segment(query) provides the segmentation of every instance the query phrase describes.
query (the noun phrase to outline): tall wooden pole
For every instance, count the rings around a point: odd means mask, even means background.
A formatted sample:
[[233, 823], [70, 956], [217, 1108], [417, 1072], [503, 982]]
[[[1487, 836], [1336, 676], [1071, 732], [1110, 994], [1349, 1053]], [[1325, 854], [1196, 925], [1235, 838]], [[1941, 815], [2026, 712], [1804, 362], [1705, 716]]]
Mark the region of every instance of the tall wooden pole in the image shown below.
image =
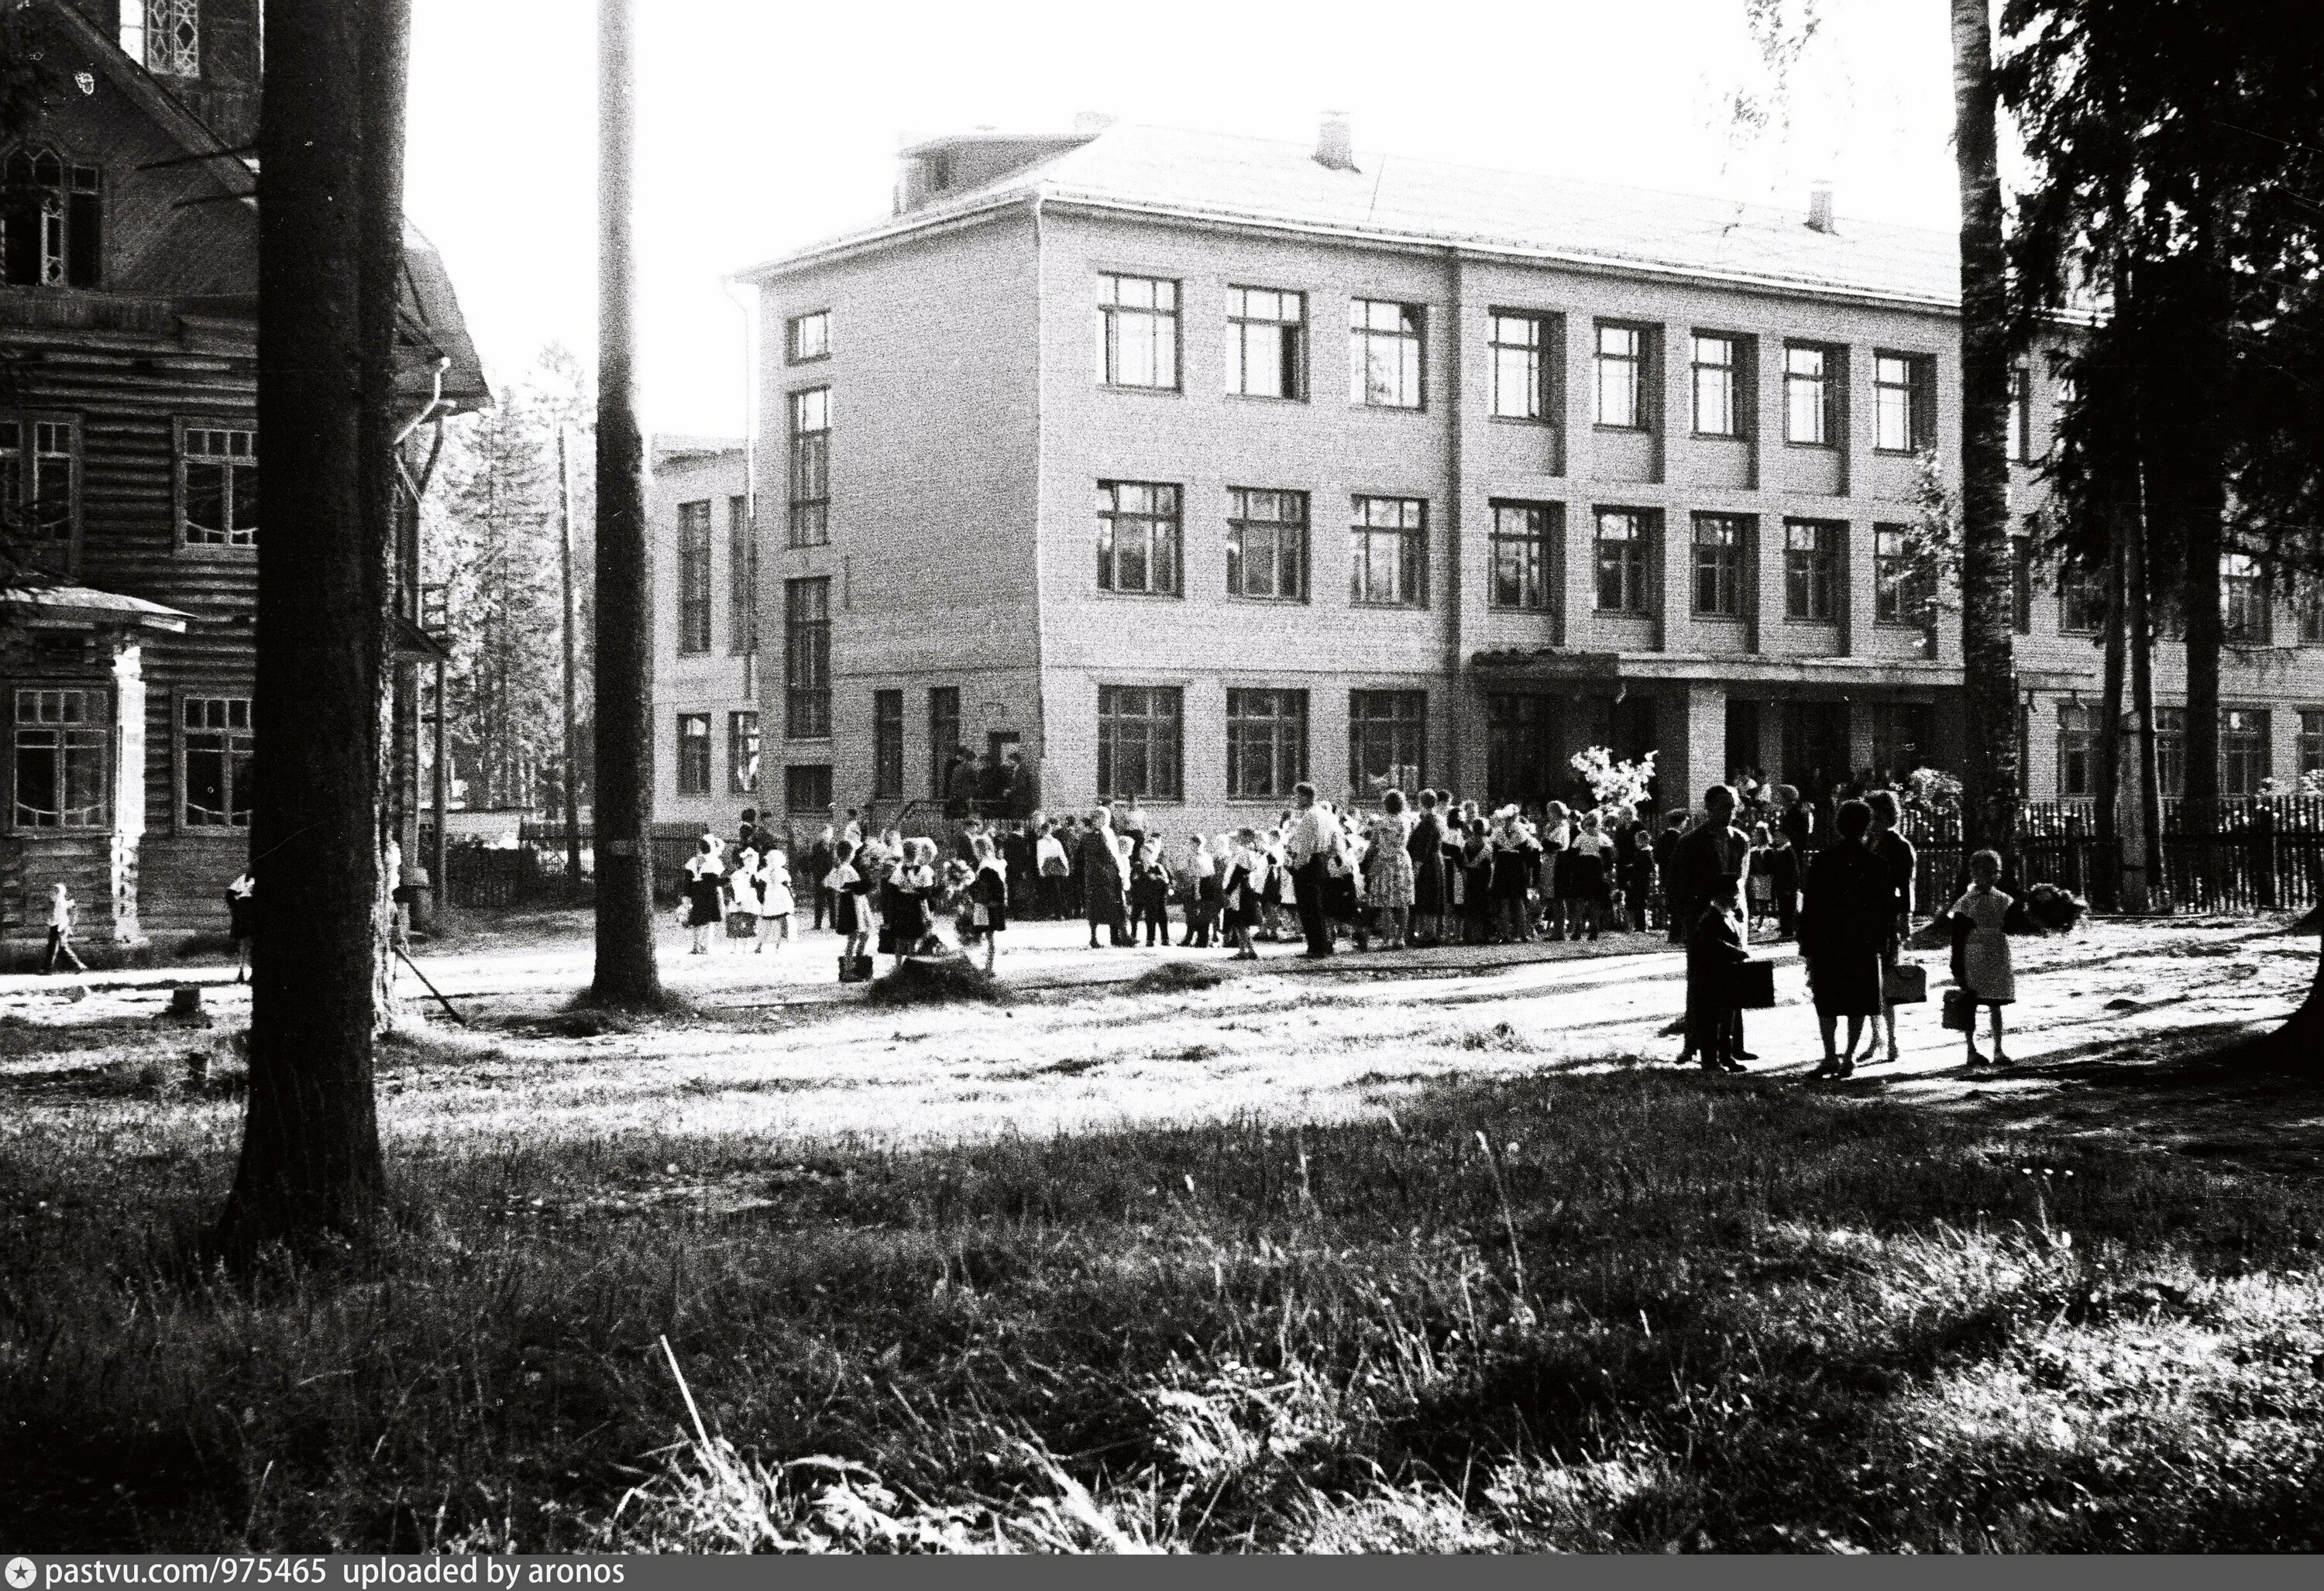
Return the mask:
[[578, 801], [576, 676], [577, 621], [574, 564], [571, 487], [566, 423], [559, 421], [557, 433], [561, 560], [563, 588], [563, 800], [567, 838], [567, 877], [569, 892], [578, 895], [581, 880]]
[[250, 1092], [242, 1154], [217, 1235], [222, 1250], [243, 1259], [278, 1241], [300, 1248], [324, 1237], [359, 1237], [376, 1228], [385, 1200], [372, 1072], [385, 922], [382, 832], [389, 597], [395, 507], [393, 328], [401, 248], [402, 133], [410, 1], [270, 0], [260, 148], [258, 417], [268, 455], [268, 519], [277, 531], [260, 537], [255, 707], [257, 786], [251, 843], [262, 933], [254, 970]]
[[632, 359], [635, 279], [632, 244], [632, 199], [634, 152], [633, 0], [599, 0], [599, 389], [596, 435], [596, 632], [595, 652], [595, 969], [592, 997], [602, 1005], [651, 1007], [663, 1002], [653, 938], [650, 826], [651, 744], [648, 566], [644, 522], [641, 440], [635, 413]]

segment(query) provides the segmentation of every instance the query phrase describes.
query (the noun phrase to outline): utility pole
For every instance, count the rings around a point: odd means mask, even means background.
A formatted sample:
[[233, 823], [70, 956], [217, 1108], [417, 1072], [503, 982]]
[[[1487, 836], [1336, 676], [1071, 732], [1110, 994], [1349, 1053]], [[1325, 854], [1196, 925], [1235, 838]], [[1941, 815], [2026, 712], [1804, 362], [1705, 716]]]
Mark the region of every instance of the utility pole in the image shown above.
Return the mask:
[[597, 519], [595, 692], [595, 970], [591, 997], [602, 1006], [651, 1008], [664, 1004], [653, 937], [650, 823], [651, 747], [648, 566], [643, 507], [642, 448], [635, 410], [632, 360], [635, 282], [632, 215], [634, 156], [633, 0], [599, 0], [599, 388], [595, 452]]
[[578, 831], [578, 772], [576, 759], [576, 654], [577, 621], [574, 569], [572, 503], [566, 423], [560, 419], [557, 432], [561, 556], [563, 588], [563, 787], [568, 892], [577, 897], [581, 885], [580, 841]]

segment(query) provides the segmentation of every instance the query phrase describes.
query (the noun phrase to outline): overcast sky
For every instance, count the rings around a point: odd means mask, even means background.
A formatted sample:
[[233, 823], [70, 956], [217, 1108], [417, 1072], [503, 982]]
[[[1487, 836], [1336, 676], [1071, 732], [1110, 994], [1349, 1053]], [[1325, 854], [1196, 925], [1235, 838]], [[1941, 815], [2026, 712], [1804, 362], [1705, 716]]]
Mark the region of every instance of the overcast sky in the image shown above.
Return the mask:
[[[722, 276], [888, 212], [899, 137], [976, 127], [1064, 131], [1084, 109], [1138, 121], [1309, 141], [1327, 109], [1352, 118], [1358, 149], [1803, 206], [1812, 178], [1835, 182], [1838, 213], [1950, 230], [1956, 223], [1946, 6], [1934, 0], [1819, 0], [1822, 28], [1792, 81], [1790, 125], [1738, 140], [1727, 107], [1737, 88], [1765, 94], [1766, 76], [1744, 27], [1745, 0], [1537, 0], [1528, 4], [1311, 4], [1305, 0], [950, 4], [806, 5], [764, 0], [638, 0], [642, 418], [649, 430], [739, 433], [744, 414], [743, 319]], [[520, 370], [550, 340], [594, 357], [595, 0], [415, 0], [408, 212], [443, 250], [480, 351], [496, 372]]]

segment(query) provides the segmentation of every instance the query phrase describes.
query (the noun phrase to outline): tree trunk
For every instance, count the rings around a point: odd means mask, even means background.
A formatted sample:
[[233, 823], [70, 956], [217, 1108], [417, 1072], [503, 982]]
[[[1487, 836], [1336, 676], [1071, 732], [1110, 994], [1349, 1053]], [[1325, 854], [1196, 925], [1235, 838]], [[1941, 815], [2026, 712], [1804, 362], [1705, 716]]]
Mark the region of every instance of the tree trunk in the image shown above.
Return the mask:
[[581, 845], [578, 828], [578, 798], [576, 674], [577, 623], [575, 583], [571, 492], [567, 426], [561, 418], [557, 425], [557, 457], [562, 589], [562, 802], [566, 830], [567, 892], [577, 897], [581, 884]]
[[263, 930], [254, 968], [250, 1092], [241, 1163], [217, 1233], [221, 1250], [240, 1259], [275, 1241], [300, 1246], [327, 1236], [359, 1238], [377, 1223], [385, 1198], [372, 1076], [381, 895], [381, 801], [389, 565], [392, 546], [392, 289], [401, 259], [401, 132], [409, 0], [346, 7], [319, 0], [271, 0], [261, 139], [259, 426], [267, 448], [270, 534], [260, 538], [255, 715], [258, 794], [250, 843]]
[[2127, 650], [2125, 612], [2127, 581], [2126, 559], [2117, 516], [2116, 532], [2109, 537], [2099, 736], [2094, 794], [2099, 855], [2098, 906], [2106, 911], [2121, 911], [2126, 893], [2121, 803]]
[[1972, 848], [1990, 847], [2013, 859], [2020, 796], [2020, 711], [2014, 660], [2014, 588], [2009, 526], [2006, 436], [2010, 355], [2006, 327], [2006, 280], [1996, 143], [1997, 110], [1987, 0], [1953, 0], [1951, 18], [1960, 221], [1962, 415], [1961, 576], [1966, 717], [1969, 731], [1963, 804], [1967, 839]]
[[635, 411], [632, 357], [635, 278], [632, 244], [634, 95], [632, 59], [632, 0], [600, 0], [599, 212], [599, 387], [596, 436], [596, 632], [594, 651], [595, 693], [595, 967], [592, 995], [600, 1004], [650, 1007], [663, 1003], [653, 938], [650, 824], [651, 740], [649, 571], [643, 509], [641, 443]]

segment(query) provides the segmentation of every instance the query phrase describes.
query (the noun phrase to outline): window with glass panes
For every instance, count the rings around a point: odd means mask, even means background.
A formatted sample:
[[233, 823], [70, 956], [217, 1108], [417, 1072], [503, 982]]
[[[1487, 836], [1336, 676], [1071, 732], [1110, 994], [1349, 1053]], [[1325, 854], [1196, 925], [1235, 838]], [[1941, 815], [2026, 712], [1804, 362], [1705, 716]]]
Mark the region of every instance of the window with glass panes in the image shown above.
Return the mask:
[[1495, 502], [1489, 541], [1490, 573], [1488, 605], [1499, 609], [1545, 612], [1552, 606], [1553, 539], [1563, 534], [1563, 504]]
[[1874, 538], [1875, 618], [1877, 623], [1918, 628], [1928, 621], [1931, 598], [1927, 580], [1913, 551], [1911, 531], [1907, 527], [1893, 524], [1875, 526]]
[[1557, 698], [1536, 693], [1490, 694], [1487, 698], [1487, 798], [1491, 805], [1519, 804], [1539, 805], [1554, 797], [1562, 770], [1557, 766], [1555, 729], [1558, 712]]
[[881, 799], [897, 798], [903, 795], [905, 755], [903, 692], [899, 689], [885, 689], [873, 692], [873, 797]]
[[759, 713], [753, 711], [737, 711], [728, 713], [729, 793], [748, 795], [758, 793], [761, 746]]
[[1602, 427], [1634, 429], [1646, 428], [1646, 329], [1642, 326], [1600, 323], [1597, 327], [1597, 347], [1595, 360], [1595, 421]]
[[1837, 351], [1821, 345], [1794, 344], [1786, 345], [1784, 382], [1787, 443], [1806, 446], [1831, 446], [1836, 437]]
[[2172, 706], [2157, 706], [2153, 710], [2153, 730], [2157, 770], [2156, 783], [2160, 796], [2175, 799], [2184, 796], [2187, 745], [2184, 708]]
[[102, 690], [25, 688], [15, 691], [12, 748], [14, 763], [14, 823], [21, 830], [88, 830], [110, 826], [110, 754], [112, 729], [108, 693]]
[[945, 777], [954, 752], [962, 747], [962, 716], [960, 691], [957, 686], [930, 686], [927, 697], [929, 773], [929, 791], [934, 797], [945, 796]]
[[1490, 414], [1497, 418], [1541, 421], [1553, 416], [1552, 375], [1555, 322], [1553, 317], [1522, 313], [1496, 311], [1489, 317], [1489, 351], [1491, 372]]
[[793, 317], [788, 323], [788, 362], [795, 363], [807, 363], [828, 357], [830, 351], [830, 312], [826, 310], [808, 313]]
[[785, 638], [786, 739], [819, 740], [830, 737], [832, 694], [830, 673], [830, 577], [821, 576], [785, 581]]
[[2062, 633], [2094, 634], [2104, 629], [2106, 613], [2106, 583], [2103, 572], [2070, 561], [2060, 569], [2058, 581], [2060, 596], [2060, 627]]
[[1700, 617], [1738, 619], [1744, 615], [1745, 584], [1745, 558], [1749, 523], [1740, 516], [1697, 513], [1692, 520], [1692, 612]]
[[1793, 520], [1785, 521], [1784, 574], [1787, 619], [1824, 624], [1837, 621], [1842, 527], [1832, 522]]
[[2302, 594], [2298, 606], [2300, 642], [2303, 645], [2324, 645], [2324, 593], [2311, 590]]
[[1349, 546], [1351, 602], [1358, 604], [1415, 607], [1426, 605], [1426, 502], [1419, 499], [1360, 496], [1352, 499]]
[[827, 545], [829, 537], [831, 390], [825, 386], [794, 392], [790, 398], [790, 437], [788, 546], [804, 547]]
[[1692, 429], [1698, 436], [1732, 437], [1741, 435], [1738, 385], [1740, 372], [1739, 339], [1725, 335], [1697, 333], [1692, 338]]
[[60, 554], [69, 554], [78, 522], [75, 428], [69, 419], [0, 415], [0, 531], [23, 550], [60, 569]]
[[1351, 300], [1351, 402], [1365, 406], [1418, 409], [1424, 406], [1424, 372], [1423, 354], [1425, 314], [1423, 306], [1358, 298]]
[[2262, 785], [2273, 773], [2270, 713], [2261, 709], [2223, 709], [2220, 713], [2220, 792], [2223, 796], [2246, 797], [2257, 795]]
[[254, 548], [258, 533], [259, 490], [254, 431], [241, 428], [188, 426], [181, 428], [180, 455], [180, 541], [190, 548]]
[[100, 167], [71, 161], [54, 149], [23, 144], [0, 157], [0, 280], [10, 285], [38, 288], [97, 288], [102, 284], [104, 207]]
[[1117, 593], [1172, 596], [1180, 594], [1181, 551], [1180, 492], [1175, 483], [1101, 481], [1096, 493], [1098, 586]]
[[180, 770], [180, 823], [189, 830], [246, 830], [250, 825], [254, 781], [254, 747], [251, 698], [244, 696], [193, 695], [180, 699], [177, 749]]
[[1596, 605], [1599, 612], [1642, 616], [1651, 611], [1652, 516], [1648, 510], [1603, 508], [1597, 512], [1594, 541]]
[[1933, 416], [1925, 411], [1930, 408], [1927, 362], [1923, 356], [1878, 353], [1874, 359], [1875, 447], [1883, 452], [1907, 453], [1926, 446], [1933, 428]]
[[2298, 773], [2302, 777], [2324, 774], [2324, 710], [2307, 709], [2300, 711], [2297, 751], [2299, 762]]
[[735, 493], [728, 498], [730, 655], [745, 656], [755, 653], [758, 647], [757, 585], [759, 574], [759, 556], [748, 496]]
[[1098, 378], [1104, 385], [1175, 391], [1178, 386], [1178, 284], [1176, 280], [1102, 272], [1098, 280]]
[[1305, 492], [1267, 489], [1230, 488], [1227, 550], [1227, 589], [1231, 595], [1253, 600], [1303, 601], [1307, 597], [1308, 497]]
[[2271, 639], [2271, 602], [2264, 577], [2255, 559], [2247, 554], [2228, 553], [2221, 558], [2221, 591], [2224, 638], [2229, 644], [2266, 645]]
[[674, 769], [676, 793], [681, 796], [710, 795], [713, 762], [711, 714], [688, 713], [676, 715], [676, 753]]
[[2015, 462], [2029, 462], [2031, 457], [2031, 387], [2029, 372], [2024, 366], [2015, 366], [2010, 371], [2008, 379], [2006, 446], [2008, 458]]
[[680, 655], [706, 654], [711, 649], [712, 610], [712, 541], [711, 502], [706, 499], [678, 504], [678, 603], [676, 648]]
[[1425, 779], [1426, 696], [1423, 691], [1360, 690], [1350, 692], [1350, 787], [1359, 799], [1371, 798], [1389, 787], [1399, 788], [1408, 796], [1417, 793]]
[[1227, 693], [1227, 796], [1233, 800], [1288, 797], [1296, 785], [1308, 777], [1308, 697], [1304, 690], [1249, 689], [1231, 688]]
[[830, 764], [792, 764], [785, 768], [785, 807], [790, 814], [829, 814], [833, 807], [834, 778]]
[[2034, 556], [2032, 538], [2028, 536], [2015, 536], [2010, 538], [2013, 615], [2012, 620], [2015, 633], [2030, 634], [2034, 582]]
[[1226, 331], [1225, 391], [1232, 395], [1295, 400], [1305, 398], [1305, 294], [1293, 290], [1243, 287], [1229, 288], [1229, 313]]
[[1926, 762], [1933, 720], [1933, 707], [1926, 703], [1875, 700], [1869, 705], [1870, 751], [1876, 780], [1901, 781]]
[[1178, 686], [1105, 685], [1099, 687], [1097, 767], [1097, 794], [1102, 798], [1178, 799], [1182, 793], [1182, 692]]
[[2096, 794], [2098, 739], [2098, 710], [2086, 704], [2061, 702], [2058, 708], [2057, 794], [2062, 799], [2089, 798]]

